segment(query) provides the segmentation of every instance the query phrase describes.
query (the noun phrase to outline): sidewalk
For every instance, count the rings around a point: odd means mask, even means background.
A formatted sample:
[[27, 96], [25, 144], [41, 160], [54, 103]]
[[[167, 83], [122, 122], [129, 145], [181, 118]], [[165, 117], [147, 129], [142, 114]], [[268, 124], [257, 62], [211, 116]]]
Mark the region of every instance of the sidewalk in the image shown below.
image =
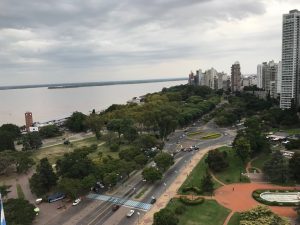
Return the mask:
[[152, 225], [154, 213], [158, 212], [158, 211], [166, 206], [170, 200], [176, 196], [178, 190], [184, 182], [189, 174], [191, 173], [194, 168], [207, 152], [210, 150], [223, 146], [224, 145], [217, 145], [211, 146], [209, 147], [197, 152], [193, 157], [189, 163], [180, 171], [180, 173], [175, 180], [167, 189], [157, 200], [157, 201], [153, 206], [144, 216], [140, 221], [139, 225]]

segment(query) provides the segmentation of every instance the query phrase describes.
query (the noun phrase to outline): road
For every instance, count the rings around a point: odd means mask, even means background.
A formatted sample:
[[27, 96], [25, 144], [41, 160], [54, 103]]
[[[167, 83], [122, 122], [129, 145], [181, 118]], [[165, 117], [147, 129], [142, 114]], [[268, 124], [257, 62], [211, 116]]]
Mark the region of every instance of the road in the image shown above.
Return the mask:
[[[83, 225], [131, 225], [136, 224], [145, 212], [136, 208], [133, 216], [129, 218], [126, 217], [127, 212], [131, 209], [126, 206], [123, 206], [115, 212], [112, 211], [113, 202], [86, 199], [76, 207], [72, 207], [47, 224], [48, 225], [66, 225], [70, 224]], [[205, 124], [200, 120], [191, 127], [182, 130], [178, 130], [169, 136], [164, 149], [166, 151], [174, 154], [181, 146], [186, 147], [196, 145], [199, 147], [199, 151], [213, 145], [222, 144], [230, 144], [233, 140], [235, 136], [235, 132], [224, 128], [219, 128], [212, 122]], [[194, 152], [181, 152], [181, 151], [174, 155], [175, 163], [165, 174], [162, 180], [149, 187], [144, 197], [138, 201], [146, 203], [150, 202], [152, 195], [157, 198], [163, 194], [168, 186], [175, 180], [178, 174], [189, 162], [193, 156]], [[131, 199], [135, 195], [147, 185], [142, 179], [141, 173], [137, 173], [130, 178], [125, 184], [120, 186], [113, 194], [113, 196], [117, 196], [125, 200]], [[197, 140], [193, 140], [185, 136], [184, 137], [185, 131], [192, 132], [200, 129], [205, 132], [217, 132], [222, 134], [221, 138], [202, 141]], [[84, 215], [79, 216], [81, 213]], [[84, 210], [85, 214], [82, 213]]]

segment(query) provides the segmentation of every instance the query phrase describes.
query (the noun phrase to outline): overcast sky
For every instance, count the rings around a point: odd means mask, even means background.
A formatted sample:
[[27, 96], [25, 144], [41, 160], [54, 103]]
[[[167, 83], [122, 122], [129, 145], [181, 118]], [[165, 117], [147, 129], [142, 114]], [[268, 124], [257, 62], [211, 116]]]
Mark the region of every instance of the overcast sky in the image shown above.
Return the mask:
[[204, 70], [213, 67], [220, 71], [229, 73], [231, 64], [238, 60], [241, 64], [242, 74], [256, 73], [256, 65], [262, 61], [273, 60], [278, 61], [281, 57], [281, 36], [282, 14], [296, 8], [300, 9], [300, 0], [294, 0], [0, 0], [0, 85], [92, 81], [180, 77], [187, 76], [190, 71], [200, 68]]

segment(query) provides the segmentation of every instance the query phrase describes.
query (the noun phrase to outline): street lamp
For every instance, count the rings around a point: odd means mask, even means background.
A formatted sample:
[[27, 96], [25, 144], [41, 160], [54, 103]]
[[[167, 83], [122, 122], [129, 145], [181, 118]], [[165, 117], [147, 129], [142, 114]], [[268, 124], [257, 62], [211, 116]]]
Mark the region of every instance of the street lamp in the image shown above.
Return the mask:
[[138, 218], [138, 223], [136, 224], [139, 224], [140, 212], [137, 212]]

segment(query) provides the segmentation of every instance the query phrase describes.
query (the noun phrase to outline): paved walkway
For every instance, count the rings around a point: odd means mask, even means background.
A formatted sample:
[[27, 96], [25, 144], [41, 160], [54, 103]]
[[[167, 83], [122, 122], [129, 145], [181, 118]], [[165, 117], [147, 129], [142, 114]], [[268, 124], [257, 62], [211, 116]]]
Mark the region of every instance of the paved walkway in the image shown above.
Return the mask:
[[[269, 184], [253, 183], [246, 183], [242, 184], [232, 184], [221, 187], [215, 191], [215, 198], [217, 202], [227, 208], [232, 210], [234, 212], [241, 212], [249, 210], [260, 204], [252, 198], [252, 192], [257, 189], [273, 189], [288, 190], [292, 190], [297, 189], [299, 192], [300, 188], [290, 187], [283, 187]], [[270, 209], [281, 216], [289, 217], [293, 218], [296, 217], [296, 213], [292, 207], [284, 207], [270, 206]]]
[[221, 145], [216, 145], [197, 152], [192, 158], [190, 163], [181, 171], [175, 180], [167, 189], [163, 195], [158, 198], [156, 203], [154, 205], [144, 216], [140, 221], [139, 225], [152, 225], [154, 213], [158, 212], [160, 209], [165, 208], [168, 203], [171, 199], [177, 195], [177, 192], [180, 187], [184, 182], [189, 173], [190, 173], [202, 158], [208, 151], [223, 146]]
[[231, 211], [230, 214], [229, 213], [226, 219], [223, 224], [223, 225], [227, 225], [231, 218], [235, 212], [233, 211]]

